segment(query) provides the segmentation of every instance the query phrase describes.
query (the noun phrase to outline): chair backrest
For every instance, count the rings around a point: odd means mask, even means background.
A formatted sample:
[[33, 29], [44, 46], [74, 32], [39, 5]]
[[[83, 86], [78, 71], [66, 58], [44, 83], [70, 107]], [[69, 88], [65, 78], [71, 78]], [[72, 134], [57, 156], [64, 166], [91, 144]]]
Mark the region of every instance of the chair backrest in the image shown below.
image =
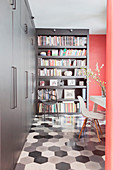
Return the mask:
[[86, 112], [88, 111], [86, 108], [83, 98], [81, 96], [77, 96], [80, 103], [80, 109], [83, 115], [86, 116]]

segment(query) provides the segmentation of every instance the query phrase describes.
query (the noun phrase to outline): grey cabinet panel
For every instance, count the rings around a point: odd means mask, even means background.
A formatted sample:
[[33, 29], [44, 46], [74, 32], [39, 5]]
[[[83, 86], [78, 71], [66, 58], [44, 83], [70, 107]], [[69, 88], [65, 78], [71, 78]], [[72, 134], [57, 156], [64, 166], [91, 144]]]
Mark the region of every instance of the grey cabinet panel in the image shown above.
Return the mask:
[[[35, 62], [34, 57], [35, 59], [35, 50], [31, 44], [31, 37], [34, 36], [32, 30], [34, 31], [33, 25], [30, 25], [31, 19], [26, 6], [24, 0], [16, 0], [16, 9], [12, 9], [13, 5], [10, 5], [10, 1], [6, 0], [1, 0], [0, 10], [1, 12], [0, 19], [1, 23], [0, 28], [0, 62], [0, 119], [0, 170], [13, 170], [25, 140], [26, 136], [28, 133], [32, 120], [32, 105], [34, 98], [31, 92], [32, 85], [31, 73], [36, 71], [33, 66]], [[11, 107], [12, 102], [12, 95], [11, 97], [12, 91], [11, 80], [12, 76], [11, 72], [12, 68], [16, 68], [16, 72], [14, 72], [14, 92], [14, 107]], [[28, 71], [28, 99], [25, 99], [25, 71]], [[28, 34], [26, 34], [24, 29], [25, 24], [29, 25], [28, 26]]]
[[[0, 115], [1, 120], [1, 124], [0, 128], [1, 132], [1, 139], [0, 137], [1, 143], [1, 153], [0, 151], [1, 157], [1, 170], [7, 170], [8, 168], [7, 169], [8, 165], [11, 169], [13, 166], [13, 144], [12, 140], [13, 136], [13, 121], [12, 117], [13, 117], [12, 113], [10, 109], [10, 86], [11, 70], [11, 66], [12, 48], [12, 12], [10, 4], [6, 0], [2, 0], [1, 2], [0, 9], [2, 15], [0, 15], [0, 21], [2, 21], [2, 23], [0, 26], [0, 40], [1, 38], [0, 45], [0, 87], [0, 94], [1, 112], [1, 117]], [[3, 18], [7, 18], [7, 20], [5, 19]]]

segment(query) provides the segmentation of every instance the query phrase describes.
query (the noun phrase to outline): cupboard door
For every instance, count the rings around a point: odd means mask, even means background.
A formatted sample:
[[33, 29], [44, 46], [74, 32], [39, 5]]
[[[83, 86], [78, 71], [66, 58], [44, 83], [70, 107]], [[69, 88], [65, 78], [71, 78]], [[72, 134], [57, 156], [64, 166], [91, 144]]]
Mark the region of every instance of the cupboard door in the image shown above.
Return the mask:
[[1, 133], [0, 131], [1, 136], [0, 137], [1, 143], [0, 147], [2, 148], [0, 150], [1, 154], [1, 170], [6, 170], [13, 169], [13, 141], [12, 143], [13, 135], [13, 115], [11, 111], [10, 102], [10, 89], [11, 71], [11, 67], [12, 49], [12, 9], [9, 1], [5, 0], [1, 0], [0, 9], [1, 13], [0, 17], [0, 21], [2, 21], [2, 23], [0, 26], [0, 62], [0, 95], [1, 111], [0, 119], [1, 117], [0, 129]]

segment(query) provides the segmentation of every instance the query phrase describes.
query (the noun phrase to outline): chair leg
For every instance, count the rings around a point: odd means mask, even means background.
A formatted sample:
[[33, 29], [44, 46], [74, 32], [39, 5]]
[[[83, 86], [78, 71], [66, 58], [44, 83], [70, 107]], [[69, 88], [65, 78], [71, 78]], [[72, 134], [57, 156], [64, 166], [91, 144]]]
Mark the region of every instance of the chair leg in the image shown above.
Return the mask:
[[96, 120], [94, 120], [95, 125], [97, 134], [97, 136], [99, 140], [100, 143], [100, 139], [98, 130], [96, 122]]
[[83, 135], [86, 127], [87, 120], [86, 118], [85, 125], [83, 131]]
[[58, 107], [57, 103], [56, 102], [56, 108], [58, 117], [59, 119]]
[[100, 125], [99, 126], [99, 122], [100, 121], [96, 120], [101, 134], [102, 136], [102, 131]]
[[44, 105], [44, 122], [45, 120], [45, 103]]
[[85, 119], [82, 127], [78, 138], [80, 139], [81, 134], [86, 125], [87, 119], [86, 117]]

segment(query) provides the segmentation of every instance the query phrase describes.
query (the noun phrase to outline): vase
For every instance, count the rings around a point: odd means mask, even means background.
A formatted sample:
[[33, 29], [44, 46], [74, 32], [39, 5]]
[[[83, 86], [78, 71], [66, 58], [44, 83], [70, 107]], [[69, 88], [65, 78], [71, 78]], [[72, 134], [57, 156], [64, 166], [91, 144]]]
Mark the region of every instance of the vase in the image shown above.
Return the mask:
[[106, 97], [106, 88], [105, 87], [101, 87], [102, 91], [102, 97]]

